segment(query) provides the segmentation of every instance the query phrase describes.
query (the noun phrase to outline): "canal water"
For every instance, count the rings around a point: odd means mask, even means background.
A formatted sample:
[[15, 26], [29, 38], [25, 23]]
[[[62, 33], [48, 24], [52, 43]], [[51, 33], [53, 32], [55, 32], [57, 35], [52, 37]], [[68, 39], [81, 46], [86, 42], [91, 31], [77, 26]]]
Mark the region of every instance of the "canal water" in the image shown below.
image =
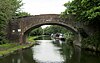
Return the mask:
[[79, 47], [75, 46], [72, 46], [65, 43], [67, 42], [59, 41], [55, 41], [51, 40], [49, 36], [43, 36], [45, 37], [40, 37], [37, 39], [35, 40], [40, 44], [35, 45], [32, 47], [28, 49], [21, 51], [19, 51], [6, 57], [0, 59], [0, 63], [100, 63], [100, 56], [96, 55], [95, 54], [94, 52], [86, 51], [81, 50]]

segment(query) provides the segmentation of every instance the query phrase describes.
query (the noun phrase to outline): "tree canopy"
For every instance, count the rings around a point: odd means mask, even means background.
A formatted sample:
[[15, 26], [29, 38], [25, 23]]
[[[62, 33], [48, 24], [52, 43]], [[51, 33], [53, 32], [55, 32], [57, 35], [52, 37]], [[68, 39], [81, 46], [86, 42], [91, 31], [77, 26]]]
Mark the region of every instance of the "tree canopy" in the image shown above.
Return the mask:
[[78, 21], [79, 21], [85, 24], [86, 25], [93, 23], [98, 23], [99, 22], [100, 24], [99, 20], [100, 22], [99, 16], [100, 18], [100, 0], [73, 0], [73, 1], [66, 3], [63, 5], [67, 8], [66, 9], [62, 14], [62, 15], [64, 18], [69, 14], [77, 16], [75, 17], [77, 22]]
[[65, 28], [61, 26], [56, 25], [52, 25], [50, 26], [45, 28], [44, 31], [45, 34], [50, 34], [54, 33], [52, 34], [59, 33], [63, 33], [63, 34], [69, 31]]
[[66, 3], [63, 5], [67, 8], [66, 9], [62, 14], [61, 16], [65, 19], [68, 18], [68, 15], [75, 15], [75, 19], [76, 23], [79, 22], [83, 24], [83, 27], [86, 27], [87, 25], [88, 29], [90, 25], [91, 28], [89, 29], [93, 28], [91, 29], [94, 30], [96, 29], [96, 31], [88, 37], [87, 38], [83, 38], [83, 39], [82, 43], [85, 48], [85, 44], [87, 48], [89, 45], [92, 45], [93, 48], [94, 46], [97, 50], [99, 46], [100, 49], [99, 44], [100, 46], [100, 39], [99, 41], [100, 35], [100, 0], [73, 0], [73, 1]]
[[38, 35], [42, 35], [43, 34], [43, 30], [42, 27], [38, 27], [40, 28], [33, 29], [29, 34], [31, 36]]
[[20, 10], [20, 7], [23, 5], [21, 0], [0, 0], [0, 42], [3, 42], [4, 38], [6, 34], [5, 29], [9, 21], [12, 21], [10, 20], [16, 16], [16, 12], [17, 14]]

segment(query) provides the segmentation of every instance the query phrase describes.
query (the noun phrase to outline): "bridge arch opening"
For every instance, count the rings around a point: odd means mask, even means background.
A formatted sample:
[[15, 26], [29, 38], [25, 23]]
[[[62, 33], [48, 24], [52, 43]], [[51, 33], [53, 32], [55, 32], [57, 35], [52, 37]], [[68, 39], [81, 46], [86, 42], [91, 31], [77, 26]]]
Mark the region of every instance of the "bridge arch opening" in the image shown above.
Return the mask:
[[42, 24], [38, 24], [34, 25], [28, 29], [23, 33], [24, 35], [24, 43], [26, 40], [27, 34], [28, 34], [33, 30], [44, 25], [56, 25], [61, 26], [65, 28], [67, 29], [65, 30], [68, 30], [72, 32], [76, 38], [75, 39], [74, 43], [79, 46], [81, 46], [80, 41], [80, 36], [77, 30], [70, 27], [69, 28], [69, 24], [68, 26], [63, 24], [64, 23], [40, 23]]

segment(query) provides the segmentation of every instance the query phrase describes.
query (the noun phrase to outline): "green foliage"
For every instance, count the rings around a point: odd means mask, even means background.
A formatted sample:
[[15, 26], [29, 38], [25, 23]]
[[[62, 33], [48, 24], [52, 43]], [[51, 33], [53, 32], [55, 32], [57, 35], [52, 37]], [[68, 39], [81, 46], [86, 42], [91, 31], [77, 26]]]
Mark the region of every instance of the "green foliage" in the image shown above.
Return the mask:
[[35, 39], [41, 36], [28, 36], [27, 38], [27, 42], [28, 42], [31, 43], [29, 42], [35, 43]]
[[11, 21], [11, 19], [15, 17], [16, 13], [18, 13], [20, 10], [21, 5], [22, 6], [21, 0], [0, 0], [0, 44], [2, 41], [2, 43], [6, 41], [5, 38], [6, 40], [6, 35], [5, 37], [6, 33], [5, 30], [6, 32], [6, 27], [9, 21]]
[[[71, 14], [74, 15], [72, 14], [76, 15], [75, 19], [76, 17], [76, 21], [78, 21], [82, 22], [86, 25], [93, 23], [100, 21], [99, 16], [100, 18], [100, 0], [74, 0], [71, 2], [66, 3], [63, 5], [67, 8], [66, 9], [63, 13], [62, 15], [65, 16], [69, 15], [67, 14]], [[99, 23], [100, 23], [100, 22], [99, 22]]]
[[41, 27], [34, 29], [28, 34], [31, 36], [38, 35], [42, 35], [43, 33], [43, 31]]
[[86, 47], [91, 46], [96, 48], [97, 50], [99, 48], [100, 44], [100, 33], [95, 33], [95, 34], [89, 37], [83, 39], [82, 44], [83, 47]]
[[17, 14], [16, 12], [16, 17], [19, 17], [30, 16], [30, 14], [26, 12], [18, 12]]
[[10, 20], [14, 17], [16, 12], [19, 12], [20, 8], [22, 5], [21, 1], [19, 0], [0, 0], [0, 21], [6, 21]]
[[10, 43], [8, 44], [6, 44], [0, 45], [0, 56], [2, 56], [15, 52], [15, 51], [24, 49], [29, 47], [33, 45], [33, 43], [29, 44], [17, 45], [19, 44], [12, 43], [14, 44]]
[[64, 36], [67, 38], [65, 39], [68, 39], [73, 40], [74, 34], [72, 32], [68, 31], [67, 31]]
[[47, 34], [51, 35], [52, 34], [60, 33], [64, 34], [65, 39], [66, 37], [67, 42], [73, 42], [74, 38], [74, 34], [72, 32], [61, 26], [55, 25], [51, 25], [50, 27], [46, 27], [44, 30], [44, 33]]
[[45, 28], [44, 31], [45, 34], [50, 34], [54, 33], [52, 34], [59, 33], [63, 33], [63, 34], [67, 32], [68, 30], [65, 28], [61, 26], [56, 25], [52, 25], [50, 26]]
[[[98, 32], [99, 31], [100, 25], [100, 0], [71, 0], [73, 1], [64, 4], [64, 5], [66, 8], [67, 9], [63, 12], [62, 12], [61, 16], [64, 20], [65, 19], [70, 17], [71, 19], [71, 16], [68, 17], [68, 15], [74, 15], [76, 23], [78, 22], [79, 24], [79, 22], [83, 24], [84, 28], [86, 26], [90, 26], [98, 28]], [[90, 45], [95, 47], [98, 48], [100, 43], [99, 40], [100, 42], [100, 33], [96, 33], [93, 35], [89, 37], [88, 38], [86, 34], [85, 36], [85, 32], [84, 34], [82, 30], [80, 30], [80, 34], [81, 32], [84, 38], [85, 37], [82, 42], [82, 44], [85, 48], [85, 46], [88, 47]]]

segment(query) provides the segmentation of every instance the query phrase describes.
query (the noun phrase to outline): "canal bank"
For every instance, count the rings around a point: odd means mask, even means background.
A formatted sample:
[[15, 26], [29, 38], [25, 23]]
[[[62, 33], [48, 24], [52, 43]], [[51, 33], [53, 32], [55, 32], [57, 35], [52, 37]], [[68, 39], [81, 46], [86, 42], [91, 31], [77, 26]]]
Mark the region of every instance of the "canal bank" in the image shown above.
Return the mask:
[[[1, 46], [0, 47], [3, 47], [6, 49], [0, 51], [0, 57], [4, 57], [9, 55], [20, 50], [23, 50], [32, 46], [34, 43], [29, 44], [25, 44], [21, 45], [16, 44], [12, 43], [14, 44], [5, 44]], [[14, 47], [12, 46], [11, 49], [9, 45], [10, 45], [15, 45]], [[8, 48], [4, 47], [6, 46], [8, 45]]]
[[20, 51], [18, 50], [22, 50], [32, 47], [35, 43], [37, 41], [33, 40], [37, 38], [40, 36], [37, 36], [33, 37], [28, 37], [27, 40], [28, 42], [24, 44], [21, 44], [21, 45], [18, 43], [9, 43], [1, 45], [0, 46], [0, 58], [7, 56], [14, 53], [15, 52]]
[[37, 43], [40, 43], [37, 45], [35, 45], [31, 47], [24, 50], [20, 50], [17, 52], [13, 54], [11, 54], [5, 57], [0, 59], [0, 63], [100, 63], [100, 56], [98, 56], [93, 53], [82, 50], [80, 50], [82, 49], [76, 46], [72, 46], [68, 44], [67, 45], [65, 40], [65, 42], [57, 41], [54, 42], [54, 41], [50, 39], [50, 36], [41, 36], [43, 37], [38, 37], [40, 38], [36, 39]]

